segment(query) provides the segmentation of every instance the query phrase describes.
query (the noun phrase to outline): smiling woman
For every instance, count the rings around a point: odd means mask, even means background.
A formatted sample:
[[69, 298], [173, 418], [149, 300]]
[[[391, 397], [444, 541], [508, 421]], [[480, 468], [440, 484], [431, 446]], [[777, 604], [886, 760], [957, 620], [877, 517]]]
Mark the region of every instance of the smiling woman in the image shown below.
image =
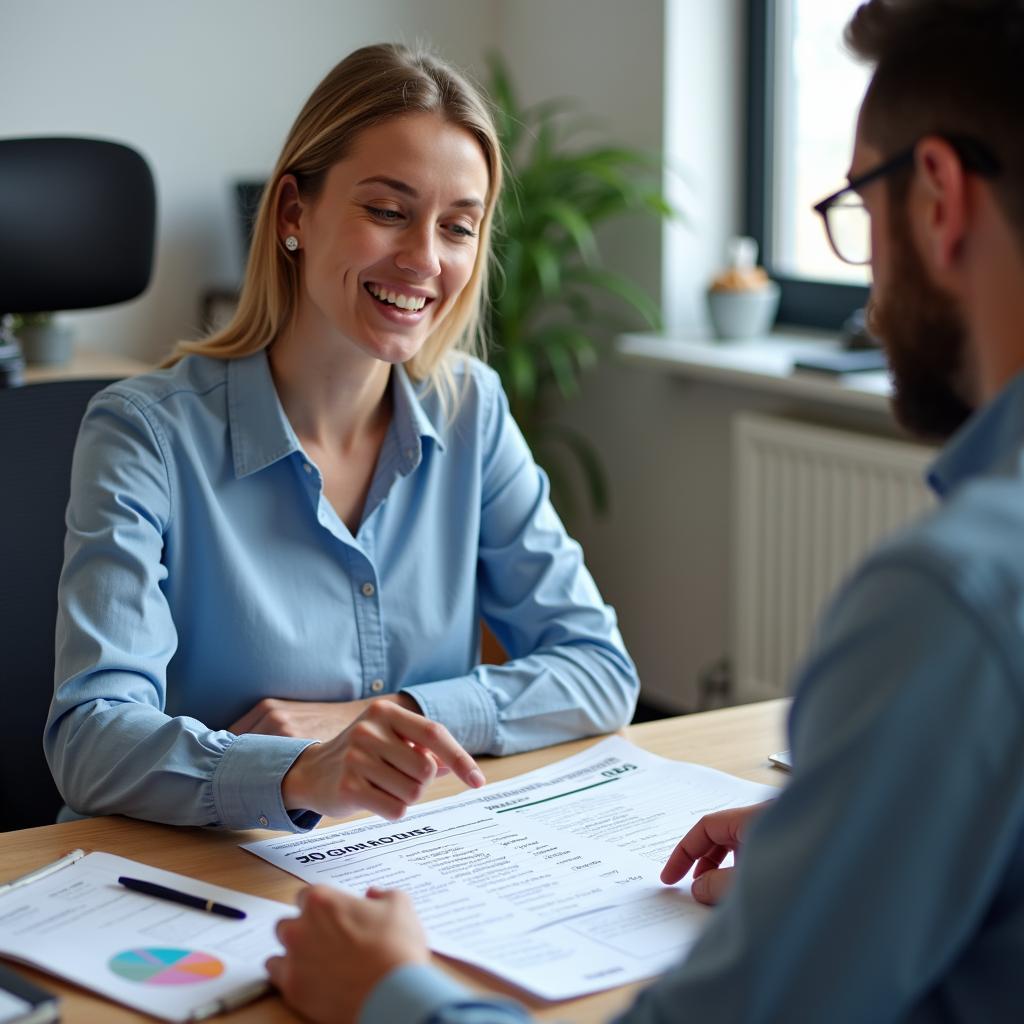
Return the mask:
[[[362, 807], [397, 819], [438, 771], [453, 770], [470, 786], [483, 782], [472, 753], [503, 754], [620, 727], [632, 714], [638, 683], [614, 620], [550, 504], [547, 485], [511, 416], [497, 376], [477, 359], [491, 223], [501, 181], [501, 155], [487, 106], [472, 87], [441, 60], [384, 44], [356, 51], [330, 72], [301, 110], [261, 199], [239, 311], [225, 329], [202, 341], [181, 343], [163, 370], [109, 387], [89, 406], [76, 447], [57, 633], [57, 685], [45, 738], [47, 756], [71, 812], [120, 813], [173, 823], [298, 830]], [[489, 625], [511, 657], [503, 666], [479, 665], [480, 619]]]
[[489, 169], [480, 146], [468, 132], [436, 113], [415, 113], [364, 129], [345, 158], [330, 169], [317, 196], [310, 195], [293, 173], [282, 176], [277, 187], [278, 228], [282, 236], [295, 238], [302, 253], [304, 286], [291, 324], [274, 345], [274, 357], [285, 359], [298, 348], [306, 359], [312, 338], [335, 332], [352, 344], [351, 357], [381, 359], [377, 372], [387, 376], [388, 364], [412, 360], [449, 313], [470, 280], [479, 253], [478, 236], [489, 187]]

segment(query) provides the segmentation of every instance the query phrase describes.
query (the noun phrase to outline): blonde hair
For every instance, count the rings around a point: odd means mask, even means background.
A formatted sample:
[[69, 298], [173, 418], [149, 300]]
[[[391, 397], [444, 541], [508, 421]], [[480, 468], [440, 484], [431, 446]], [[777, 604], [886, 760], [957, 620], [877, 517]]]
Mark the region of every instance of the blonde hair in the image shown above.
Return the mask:
[[191, 352], [223, 359], [241, 358], [267, 347], [286, 328], [295, 312], [301, 274], [295, 257], [285, 249], [278, 235], [276, 207], [280, 180], [286, 173], [296, 176], [303, 199], [316, 200], [330, 168], [348, 154], [357, 136], [366, 128], [412, 113], [435, 113], [469, 132], [482, 148], [490, 178], [475, 265], [465, 288], [406, 368], [413, 381], [427, 380], [446, 402], [456, 394], [449, 354], [454, 351], [484, 355], [483, 314], [486, 297], [492, 220], [502, 178], [500, 145], [491, 114], [481, 94], [456, 70], [432, 54], [396, 44], [380, 44], [357, 49], [333, 68], [314, 90], [292, 126], [275, 167], [264, 188], [254, 225], [246, 272], [236, 312], [226, 327], [203, 339], [179, 342], [164, 365], [170, 366]]

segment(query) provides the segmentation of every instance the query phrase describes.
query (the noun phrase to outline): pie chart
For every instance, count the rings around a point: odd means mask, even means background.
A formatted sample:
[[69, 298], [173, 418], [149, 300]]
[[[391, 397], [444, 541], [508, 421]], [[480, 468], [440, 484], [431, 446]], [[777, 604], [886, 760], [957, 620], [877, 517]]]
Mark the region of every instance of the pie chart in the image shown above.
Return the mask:
[[220, 960], [206, 953], [179, 948], [136, 948], [119, 953], [110, 959], [108, 966], [113, 973], [125, 979], [143, 984], [160, 986], [196, 984], [211, 980], [223, 974], [225, 967]]

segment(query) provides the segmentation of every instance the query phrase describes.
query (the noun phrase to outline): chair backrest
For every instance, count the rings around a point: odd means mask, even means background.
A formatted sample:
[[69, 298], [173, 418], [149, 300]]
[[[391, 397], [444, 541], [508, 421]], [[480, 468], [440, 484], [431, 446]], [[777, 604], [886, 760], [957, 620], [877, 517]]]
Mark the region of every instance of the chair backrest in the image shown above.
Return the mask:
[[0, 314], [90, 308], [125, 301], [140, 294], [149, 282], [153, 260], [156, 223], [156, 194], [153, 176], [144, 158], [128, 146], [104, 140], [73, 138], [0, 139]]
[[91, 379], [48, 382], [0, 391], [0, 701], [0, 831], [53, 823], [61, 802], [42, 751], [42, 733], [53, 689], [56, 591], [63, 558], [63, 544], [73, 448], [88, 399], [111, 381]]

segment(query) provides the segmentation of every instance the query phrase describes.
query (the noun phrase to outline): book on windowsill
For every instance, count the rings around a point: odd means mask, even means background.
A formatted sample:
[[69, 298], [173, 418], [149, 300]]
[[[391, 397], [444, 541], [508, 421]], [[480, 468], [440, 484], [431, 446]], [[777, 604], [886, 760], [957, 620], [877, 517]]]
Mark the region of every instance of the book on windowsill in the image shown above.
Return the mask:
[[849, 373], [879, 371], [887, 369], [887, 363], [884, 351], [879, 348], [843, 350], [816, 353], [805, 353], [794, 359], [793, 372], [804, 371], [837, 376]]

